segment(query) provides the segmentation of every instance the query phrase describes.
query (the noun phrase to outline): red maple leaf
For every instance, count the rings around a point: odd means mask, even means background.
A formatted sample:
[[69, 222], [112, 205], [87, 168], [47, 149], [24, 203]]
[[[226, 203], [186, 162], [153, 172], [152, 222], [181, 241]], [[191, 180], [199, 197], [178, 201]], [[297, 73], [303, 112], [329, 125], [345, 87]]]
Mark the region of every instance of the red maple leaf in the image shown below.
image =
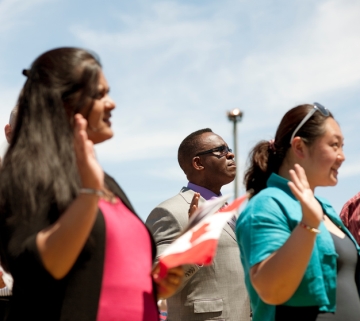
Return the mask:
[[205, 223], [204, 225], [200, 227], [197, 231], [193, 232], [192, 236], [191, 237], [190, 242], [193, 243], [207, 231], [207, 227], [209, 226], [209, 223]]

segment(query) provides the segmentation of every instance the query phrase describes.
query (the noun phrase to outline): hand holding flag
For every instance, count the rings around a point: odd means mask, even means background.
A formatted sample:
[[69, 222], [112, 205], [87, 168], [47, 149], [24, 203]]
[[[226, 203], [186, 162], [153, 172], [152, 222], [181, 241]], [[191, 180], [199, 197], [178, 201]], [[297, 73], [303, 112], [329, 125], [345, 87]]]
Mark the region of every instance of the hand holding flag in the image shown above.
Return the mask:
[[160, 269], [159, 274], [160, 278], [165, 277], [168, 269], [186, 264], [210, 265], [216, 253], [219, 238], [222, 231], [223, 227], [232, 216], [237, 213], [242, 203], [247, 199], [248, 194], [238, 198], [228, 206], [221, 208], [229, 196], [224, 196], [207, 201], [200, 206], [190, 218], [188, 227], [184, 231], [182, 235], [177, 239], [164, 251], [159, 260], [159, 265]]

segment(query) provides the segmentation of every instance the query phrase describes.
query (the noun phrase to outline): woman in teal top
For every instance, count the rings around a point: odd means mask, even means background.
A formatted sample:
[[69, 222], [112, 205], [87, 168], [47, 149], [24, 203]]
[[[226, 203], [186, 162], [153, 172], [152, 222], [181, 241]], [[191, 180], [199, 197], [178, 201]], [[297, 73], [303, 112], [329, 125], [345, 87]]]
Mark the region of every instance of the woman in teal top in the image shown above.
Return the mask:
[[237, 236], [241, 254], [241, 260], [244, 268], [246, 285], [250, 296], [253, 314], [253, 321], [308, 320], [324, 321], [333, 320], [357, 321], [360, 314], [360, 303], [357, 285], [355, 281], [358, 277], [356, 270], [360, 250], [352, 236], [338, 217], [331, 205], [324, 199], [313, 196], [316, 186], [333, 186], [337, 184], [338, 170], [344, 160], [343, 147], [343, 137], [339, 126], [329, 111], [318, 103], [296, 106], [285, 114], [279, 126], [274, 141], [262, 141], [255, 146], [250, 156], [250, 165], [245, 174], [246, 189], [251, 191], [251, 199], [237, 221]]

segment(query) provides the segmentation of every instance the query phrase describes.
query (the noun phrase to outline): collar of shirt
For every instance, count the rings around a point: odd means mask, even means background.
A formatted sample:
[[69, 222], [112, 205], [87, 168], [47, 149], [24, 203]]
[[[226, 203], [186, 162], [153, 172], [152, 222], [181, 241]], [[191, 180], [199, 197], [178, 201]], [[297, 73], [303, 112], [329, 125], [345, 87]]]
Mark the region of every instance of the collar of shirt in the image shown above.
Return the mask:
[[223, 195], [221, 193], [218, 195], [211, 191], [203, 187], [202, 187], [190, 182], [188, 182], [187, 188], [188, 188], [194, 191], [195, 192], [200, 193], [200, 194], [205, 200], [209, 200], [213, 198], [216, 198]]
[[[348, 236], [354, 243], [360, 255], [360, 247], [353, 236], [348, 230], [343, 223], [333, 208], [328, 200], [322, 197], [316, 196], [315, 197], [319, 202], [324, 212], [331, 220], [335, 225], [348, 235]], [[267, 187], [276, 187], [285, 192], [296, 201], [299, 202], [295, 197], [291, 191], [290, 187], [288, 185], [289, 180], [286, 179], [274, 173], [272, 173], [269, 178], [267, 182]]]

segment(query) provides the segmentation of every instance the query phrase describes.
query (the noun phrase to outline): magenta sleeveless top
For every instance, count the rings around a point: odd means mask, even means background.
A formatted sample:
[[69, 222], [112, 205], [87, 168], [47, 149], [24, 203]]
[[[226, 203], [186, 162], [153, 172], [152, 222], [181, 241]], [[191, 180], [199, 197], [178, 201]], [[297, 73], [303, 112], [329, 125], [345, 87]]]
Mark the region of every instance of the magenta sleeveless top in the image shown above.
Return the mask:
[[105, 243], [105, 255], [103, 277], [97, 319], [99, 321], [115, 321], [119, 320], [134, 321], [158, 321], [158, 312], [154, 300], [151, 273], [152, 264], [151, 259], [151, 241], [147, 230], [143, 223], [118, 199], [114, 204], [101, 199], [99, 202], [99, 207], [104, 216], [106, 232]]

